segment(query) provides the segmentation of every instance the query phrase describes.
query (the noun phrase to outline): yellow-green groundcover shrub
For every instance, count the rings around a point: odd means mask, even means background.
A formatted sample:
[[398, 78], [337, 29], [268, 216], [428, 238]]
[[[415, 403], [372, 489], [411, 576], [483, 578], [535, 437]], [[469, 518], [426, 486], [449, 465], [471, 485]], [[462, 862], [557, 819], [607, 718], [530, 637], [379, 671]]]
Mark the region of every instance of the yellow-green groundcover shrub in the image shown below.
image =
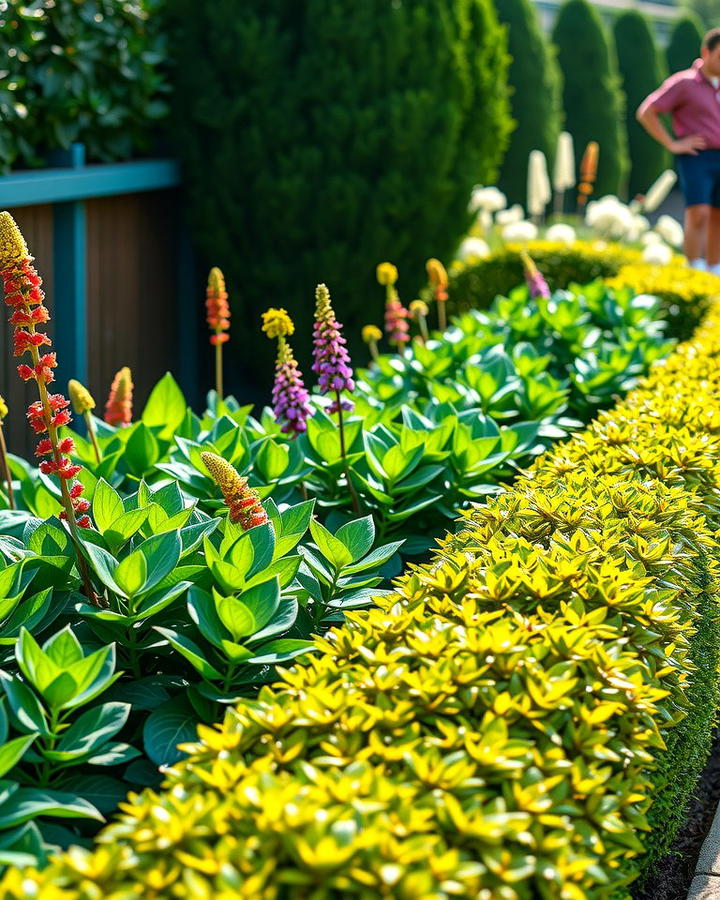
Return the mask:
[[627, 884], [668, 846], [706, 752], [717, 703], [720, 632], [717, 584], [720, 470], [720, 302], [714, 302], [692, 342], [683, 345], [629, 396], [577, 437], [543, 457], [513, 488], [473, 512], [458, 535], [447, 538], [433, 562], [407, 572], [394, 595], [373, 609], [349, 614], [348, 623], [317, 640], [318, 654], [233, 711], [218, 728], [201, 727], [189, 759], [170, 770], [164, 789], [130, 796], [120, 820], [105, 829], [92, 852], [72, 848], [42, 872], [10, 870], [0, 885], [0, 898], [131, 900], [162, 898], [396, 898], [402, 900], [445, 898], [578, 900], [627, 896]]

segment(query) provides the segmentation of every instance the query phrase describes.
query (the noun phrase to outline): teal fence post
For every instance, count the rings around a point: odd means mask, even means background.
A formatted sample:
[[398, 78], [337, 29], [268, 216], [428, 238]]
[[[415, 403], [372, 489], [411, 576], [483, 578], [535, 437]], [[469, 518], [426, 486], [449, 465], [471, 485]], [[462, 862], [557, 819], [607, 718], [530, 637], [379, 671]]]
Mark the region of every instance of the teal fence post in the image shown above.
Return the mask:
[[[87, 316], [86, 233], [86, 213], [84, 200], [80, 199], [55, 204], [53, 214], [54, 229], [53, 240], [53, 318], [55, 329], [55, 345], [58, 357], [58, 367], [56, 374], [59, 390], [64, 393], [69, 378], [75, 378], [87, 385], [88, 377]], [[73, 144], [59, 162], [70, 168], [79, 169], [85, 165], [85, 153], [83, 144]]]

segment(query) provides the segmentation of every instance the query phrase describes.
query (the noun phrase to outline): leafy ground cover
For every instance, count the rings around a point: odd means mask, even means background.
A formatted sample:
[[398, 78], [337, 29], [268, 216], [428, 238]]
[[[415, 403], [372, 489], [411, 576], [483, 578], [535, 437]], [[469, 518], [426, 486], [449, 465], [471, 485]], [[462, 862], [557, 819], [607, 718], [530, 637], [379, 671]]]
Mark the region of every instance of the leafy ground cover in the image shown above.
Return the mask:
[[95, 850], [66, 852], [42, 872], [10, 870], [1, 887], [9, 897], [24, 897], [49, 889], [60, 899], [102, 893], [117, 897], [164, 896], [340, 896], [409, 898], [501, 895], [508, 898], [600, 898], [628, 896], [628, 884], [668, 846], [710, 741], [718, 697], [717, 490], [720, 421], [714, 409], [718, 383], [718, 313], [713, 309], [693, 341], [681, 347], [636, 390], [577, 436], [544, 457], [509, 490], [473, 511], [459, 534], [449, 536], [431, 562], [406, 572], [396, 592], [315, 640], [318, 653], [227, 713], [222, 726], [201, 727], [188, 759], [172, 767], [163, 789], [131, 796], [120, 819], [104, 831]]
[[[0, 688], [1, 863], [45, 862], [48, 848], [85, 842], [128, 791], [159, 783], [158, 768], [181, 760], [177, 744], [195, 739], [197, 725], [217, 722], [228, 705], [253, 701], [280, 666], [300, 657], [310, 667], [325, 634], [357, 609], [382, 602], [405, 557], [420, 557], [470, 501], [508, 485], [522, 467], [633, 382], [668, 349], [656, 299], [596, 283], [551, 294], [531, 268], [527, 286], [499, 299], [489, 313], [464, 315], [442, 335], [416, 340], [392, 355], [379, 356], [356, 384], [326, 287], [317, 288], [316, 363], [321, 393], [308, 397], [287, 341], [293, 327], [283, 310], [268, 311], [262, 328], [279, 344], [275, 404], [258, 415], [216, 390], [204, 415], [192, 413], [170, 375], [160, 381], [137, 422], [131, 422], [130, 374], [118, 373], [104, 422], [92, 416], [93, 399], [78, 384], [70, 387], [75, 406], [89, 426], [87, 441], [69, 430], [68, 400], [47, 390], [55, 357], [37, 350], [49, 342], [33, 323], [44, 321], [42, 294], [22, 241], [13, 230], [3, 233], [0, 248], [15, 255], [3, 270], [6, 298], [15, 311], [16, 347], [31, 354], [32, 367], [21, 363], [20, 376], [37, 382], [41, 400], [30, 408], [29, 420], [40, 436], [40, 468], [11, 456], [14, 507], [0, 516]], [[213, 274], [207, 304], [219, 360], [228, 320], [224, 284]], [[304, 741], [294, 738], [282, 756], [305, 759]], [[400, 301], [388, 290], [388, 310]]]

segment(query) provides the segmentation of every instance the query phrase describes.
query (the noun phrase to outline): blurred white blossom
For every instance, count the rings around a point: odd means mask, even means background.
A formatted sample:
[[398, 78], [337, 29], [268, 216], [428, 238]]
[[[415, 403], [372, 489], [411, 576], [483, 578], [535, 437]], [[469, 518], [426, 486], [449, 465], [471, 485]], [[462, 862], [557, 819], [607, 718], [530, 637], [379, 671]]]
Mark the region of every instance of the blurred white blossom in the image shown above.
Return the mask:
[[536, 239], [538, 234], [538, 228], [534, 223], [527, 221], [521, 221], [507, 224], [501, 231], [502, 239], [507, 243], [525, 243]]
[[[632, 216], [630, 225], [625, 235], [625, 240], [632, 242], [636, 242], [641, 240], [643, 235], [649, 231], [650, 227], [649, 221], [645, 216], [635, 213]], [[632, 212], [632, 206], [628, 207]]]
[[668, 215], [661, 215], [655, 225], [654, 230], [666, 243], [679, 248], [683, 243], [684, 235], [683, 226], [675, 219]]
[[652, 244], [663, 243], [663, 241], [659, 234], [654, 231], [648, 231], [641, 235], [640, 239], [640, 243], [646, 246]]
[[504, 209], [508, 203], [506, 197], [497, 187], [491, 186], [474, 186], [468, 207], [469, 212], [473, 213], [482, 210], [486, 210], [491, 213]]
[[571, 226], [565, 223], [557, 223], [550, 226], [545, 233], [545, 237], [548, 241], [557, 242], [569, 245], [573, 244], [577, 240], [575, 229]]
[[528, 214], [532, 216], [541, 216], [545, 213], [545, 209], [552, 196], [546, 158], [543, 152], [539, 150], [532, 150], [529, 155], [528, 166], [527, 201]]
[[509, 208], [498, 211], [495, 216], [495, 221], [497, 225], [503, 227], [512, 223], [521, 221], [524, 219], [525, 215], [522, 205], [516, 203]]
[[487, 243], [480, 238], [474, 237], [468, 237], [463, 240], [457, 252], [457, 257], [464, 261], [474, 258], [482, 259], [490, 256], [490, 249]]
[[628, 206], [623, 203], [614, 195], [608, 195], [587, 204], [585, 223], [600, 235], [616, 239], [622, 239], [632, 229], [634, 216]]
[[673, 254], [671, 248], [667, 245], [663, 243], [651, 243], [646, 246], [642, 253], [642, 258], [644, 262], [655, 265], [666, 265], [670, 263]]
[[556, 191], [561, 192], [574, 186], [576, 181], [574, 151], [572, 135], [564, 131], [559, 134], [556, 153], [553, 177], [553, 185]]
[[667, 169], [660, 175], [647, 191], [642, 205], [644, 210], [648, 212], [654, 211], [665, 199], [675, 184], [677, 176], [674, 170]]

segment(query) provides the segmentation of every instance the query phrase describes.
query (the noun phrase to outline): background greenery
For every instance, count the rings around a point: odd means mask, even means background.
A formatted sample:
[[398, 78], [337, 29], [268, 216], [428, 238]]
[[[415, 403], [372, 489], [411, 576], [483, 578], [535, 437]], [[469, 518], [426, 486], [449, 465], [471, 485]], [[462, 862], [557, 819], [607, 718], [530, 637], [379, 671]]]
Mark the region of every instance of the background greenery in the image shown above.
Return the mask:
[[511, 114], [516, 123], [504, 158], [498, 185], [505, 193], [510, 203], [526, 203], [528, 156], [533, 149], [542, 149], [552, 167], [563, 117], [562, 106], [562, 78], [555, 56], [555, 51], [540, 27], [536, 7], [528, 0], [494, 0], [499, 20], [507, 26], [508, 50], [512, 60], [508, 73], [511, 95]]
[[585, 0], [568, 0], [560, 10], [553, 32], [553, 39], [558, 48], [558, 60], [564, 77], [563, 100], [565, 115], [565, 129], [574, 136], [577, 166], [589, 141], [599, 142], [599, 161], [595, 192], [597, 196], [622, 193], [628, 172], [627, 141], [623, 126], [624, 99], [620, 84], [615, 51], [595, 9]]
[[430, 255], [447, 259], [468, 227], [467, 201], [473, 184], [494, 182], [510, 128], [505, 37], [489, 0], [419, 0], [411, 4], [390, 4], [383, 0], [316, 0], [298, 4], [279, 0], [252, 0], [241, 7], [233, 0], [199, 6], [192, 0], [170, 0], [168, 5], [175, 64], [173, 71], [176, 145], [184, 163], [192, 223], [201, 255], [224, 270], [235, 299], [234, 353], [243, 379], [254, 380], [256, 368], [270, 362], [271, 347], [260, 344], [249, 355], [242, 350], [262, 308], [271, 302], [288, 308], [303, 338], [309, 335], [314, 285], [319, 279], [327, 283], [351, 337], [366, 320], [368, 297], [375, 290], [375, 265], [389, 258], [401, 269], [405, 297], [415, 291], [424, 278], [424, 262]]
[[52, 151], [78, 141], [84, 142], [90, 159], [103, 161], [126, 157], [151, 145], [154, 128], [165, 116], [167, 84], [162, 68], [168, 50], [161, 17], [156, 14], [161, 0], [141, 0], [120, 3], [109, 0], [56, 0], [3, 4], [0, 13], [0, 56], [3, 62], [0, 83], [0, 171], [17, 164], [40, 165]]

